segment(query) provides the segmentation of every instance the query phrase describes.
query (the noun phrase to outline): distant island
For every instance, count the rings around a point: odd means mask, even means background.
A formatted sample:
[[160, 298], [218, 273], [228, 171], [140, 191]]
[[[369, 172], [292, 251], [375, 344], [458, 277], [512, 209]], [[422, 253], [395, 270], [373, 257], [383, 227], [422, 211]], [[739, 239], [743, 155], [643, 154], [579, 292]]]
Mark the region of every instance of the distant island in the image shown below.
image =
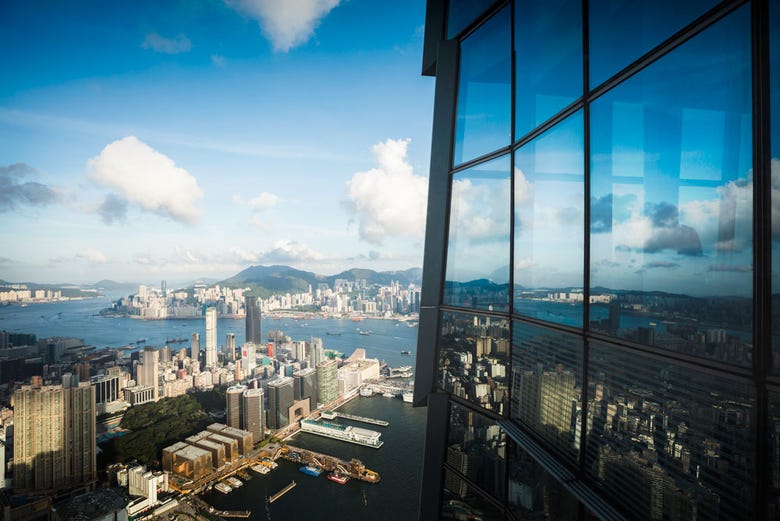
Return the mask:
[[19, 304], [23, 306], [33, 304], [64, 301], [98, 297], [104, 295], [95, 288], [70, 285], [37, 284], [29, 282], [17, 283], [0, 280], [0, 305]]

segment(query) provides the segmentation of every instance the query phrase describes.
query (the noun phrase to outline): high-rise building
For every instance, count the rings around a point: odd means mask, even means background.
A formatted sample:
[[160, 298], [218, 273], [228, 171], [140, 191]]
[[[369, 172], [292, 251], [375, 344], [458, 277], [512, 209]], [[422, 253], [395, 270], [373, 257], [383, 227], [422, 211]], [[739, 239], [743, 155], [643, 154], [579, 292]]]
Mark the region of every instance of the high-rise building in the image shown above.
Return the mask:
[[246, 343], [242, 345], [242, 355], [241, 366], [244, 376], [248, 378], [253, 374], [254, 369], [256, 366], [256, 352], [257, 346], [252, 343]]
[[193, 361], [197, 362], [199, 361], [200, 345], [200, 337], [199, 333], [192, 333], [191, 338], [191, 352], [190, 357]]
[[217, 311], [215, 307], [210, 307], [206, 309], [205, 320], [206, 335], [205, 360], [205, 367], [212, 368], [217, 366]]
[[83, 382], [74, 387], [65, 387], [61, 385], [36, 387], [24, 386], [14, 393], [14, 488], [19, 491], [53, 491], [91, 484], [97, 479], [96, 458], [95, 389], [88, 383]]
[[227, 413], [226, 422], [229, 427], [242, 428], [243, 423], [242, 418], [243, 411], [242, 404], [242, 396], [247, 387], [243, 385], [236, 385], [228, 388], [226, 392], [226, 405]]
[[311, 365], [313, 367], [317, 367], [317, 365], [326, 360], [325, 359], [323, 344], [322, 339], [317, 337], [312, 337], [310, 343], [310, 353], [309, 353]]
[[780, 519], [780, 430], [775, 419], [780, 409], [780, 219], [780, 108], [780, 0], [769, 0], [662, 3], [552, 2], [429, 0], [427, 7], [422, 73], [436, 77], [433, 128], [414, 403], [428, 407], [419, 519], [662, 519]]
[[318, 402], [318, 392], [317, 372], [316, 368], [311, 367], [293, 373], [294, 385], [294, 398], [296, 401], [310, 399], [310, 409], [316, 409]]
[[227, 333], [226, 338], [225, 348], [225, 352], [226, 356], [229, 361], [235, 361], [236, 357], [235, 346], [235, 333]]
[[289, 411], [294, 402], [293, 378], [282, 376], [270, 381], [267, 386], [269, 397], [268, 428], [272, 430], [277, 430], [288, 426], [290, 422]]
[[143, 366], [139, 380], [139, 385], [153, 386], [153, 397], [154, 401], [157, 401], [159, 397], [159, 351], [155, 348], [151, 346], [145, 346], [142, 355], [142, 362]]
[[243, 419], [241, 429], [251, 432], [256, 443], [264, 439], [264, 391], [260, 388], [248, 389], [242, 395]]
[[263, 340], [261, 332], [261, 312], [257, 297], [251, 296], [245, 296], [245, 303], [246, 312], [245, 325], [245, 342], [250, 342], [259, 345], [263, 345]]
[[[338, 361], [334, 359], [330, 359], [322, 362], [316, 366], [317, 380], [317, 397], [319, 402], [326, 405], [337, 399], [339, 395], [338, 380]], [[312, 404], [313, 408], [317, 404]]]

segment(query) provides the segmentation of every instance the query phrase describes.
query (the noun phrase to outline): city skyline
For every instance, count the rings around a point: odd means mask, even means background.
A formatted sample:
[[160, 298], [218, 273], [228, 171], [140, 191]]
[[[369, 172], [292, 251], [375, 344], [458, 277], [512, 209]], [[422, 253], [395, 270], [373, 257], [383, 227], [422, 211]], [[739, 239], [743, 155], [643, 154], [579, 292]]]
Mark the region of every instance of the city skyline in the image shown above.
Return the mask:
[[121, 12], [95, 3], [39, 11], [16, 1], [2, 5], [2, 58], [12, 73], [0, 88], [0, 188], [1, 240], [6, 247], [0, 258], [0, 278], [16, 281], [87, 283], [105, 278], [146, 281], [165, 278], [174, 283], [201, 277], [223, 278], [255, 264], [286, 264], [332, 274], [357, 265], [379, 271], [420, 266], [425, 213], [433, 83], [419, 74], [424, 5], [385, 6], [363, 2], [310, 2], [290, 13], [282, 3], [239, 1], [173, 6], [163, 10], [149, 2]]

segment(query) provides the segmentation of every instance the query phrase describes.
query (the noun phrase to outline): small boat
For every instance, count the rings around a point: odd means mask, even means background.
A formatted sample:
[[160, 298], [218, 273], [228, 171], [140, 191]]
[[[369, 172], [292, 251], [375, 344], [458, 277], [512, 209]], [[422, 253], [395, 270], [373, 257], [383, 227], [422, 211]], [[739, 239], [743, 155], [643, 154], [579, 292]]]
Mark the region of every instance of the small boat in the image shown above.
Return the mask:
[[365, 397], [369, 397], [373, 396], [373, 392], [371, 388], [367, 387], [361, 387], [359, 391], [359, 395]]
[[231, 476], [225, 479], [229, 484], [231, 486], [235, 489], [241, 487], [244, 483], [237, 478]]
[[327, 475], [327, 479], [339, 484], [342, 485], [346, 484], [350, 478], [342, 473], [332, 472]]
[[365, 336], [371, 335], [373, 333], [370, 331], [359, 331], [359, 334]]
[[408, 350], [402, 350], [400, 353], [400, 354], [405, 355], [411, 355], [411, 352]]
[[310, 476], [317, 477], [321, 475], [322, 469], [313, 465], [300, 466], [299, 471]]
[[258, 464], [251, 467], [250, 467], [253, 471], [259, 473], [257, 474], [265, 475], [269, 473], [271, 469], [270, 468], [263, 465]]
[[404, 402], [408, 403], [412, 403], [414, 394], [410, 391], [406, 391], [402, 393], [402, 398]]
[[325, 333], [330, 336], [341, 336], [342, 333], [340, 332], [331, 332], [329, 331]]
[[389, 392], [384, 392], [383, 395], [384, 397], [388, 397], [393, 398], [395, 397], [395, 395]]
[[213, 488], [224, 494], [229, 494], [234, 489], [225, 483], [221, 482], [220, 482], [213, 486], [215, 487]]

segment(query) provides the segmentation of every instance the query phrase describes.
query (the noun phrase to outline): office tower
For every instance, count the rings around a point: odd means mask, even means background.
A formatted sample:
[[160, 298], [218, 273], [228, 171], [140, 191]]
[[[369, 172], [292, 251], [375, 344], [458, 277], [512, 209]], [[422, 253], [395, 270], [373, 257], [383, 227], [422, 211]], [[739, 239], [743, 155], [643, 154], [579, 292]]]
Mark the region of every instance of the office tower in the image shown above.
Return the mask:
[[166, 280], [163, 279], [161, 282], [161, 295], [164, 299], [166, 297], [167, 291], [167, 284]]
[[267, 387], [269, 397], [268, 426], [269, 430], [277, 430], [289, 426], [289, 408], [294, 404], [294, 398], [293, 379], [289, 377], [280, 377], [270, 382]]
[[171, 362], [172, 354], [171, 348], [170, 347], [166, 345], [159, 350], [159, 358], [161, 362], [166, 363]]
[[302, 361], [306, 359], [306, 342], [301, 340], [297, 340], [292, 342], [292, 356], [294, 360]]
[[261, 331], [261, 313], [259, 304], [256, 297], [252, 296], [245, 296], [245, 303], [246, 312], [245, 325], [245, 342], [250, 342], [261, 346], [263, 342]]
[[143, 366], [141, 372], [139, 380], [139, 385], [148, 385], [153, 387], [153, 400], [156, 401], [159, 399], [159, 353], [157, 349], [151, 346], [146, 346], [142, 352], [142, 362]]
[[192, 333], [191, 338], [191, 352], [190, 357], [193, 361], [197, 362], [199, 361], [200, 345], [200, 337], [199, 333]]
[[241, 428], [252, 433], [256, 444], [264, 439], [264, 391], [260, 388], [255, 389], [248, 389], [244, 391], [242, 398], [243, 421]]
[[[317, 395], [320, 403], [326, 405], [337, 399], [339, 395], [338, 388], [338, 363], [334, 358], [320, 363], [316, 368], [317, 378]], [[312, 403], [312, 408], [316, 405]]]
[[101, 404], [110, 403], [119, 400], [120, 382], [119, 375], [102, 375], [104, 376], [93, 377], [90, 383], [95, 389], [95, 398], [96, 404]]
[[316, 368], [311, 367], [293, 373], [294, 385], [294, 396], [296, 401], [310, 399], [310, 409], [316, 409], [318, 401], [317, 382], [317, 372]]
[[683, 10], [661, 3], [537, 2], [428, 1], [422, 73], [436, 77], [433, 128], [414, 403], [427, 406], [428, 419], [419, 518], [576, 519], [780, 519], [780, 432], [773, 421], [780, 409], [780, 315], [776, 297], [780, 287], [780, 201], [780, 1], [686, 3]]
[[206, 323], [206, 344], [205, 367], [214, 368], [217, 364], [217, 313], [215, 307], [210, 307], [206, 309], [205, 321]]
[[310, 344], [310, 359], [312, 367], [315, 367], [322, 362], [325, 361], [325, 358], [323, 346], [322, 339], [317, 337], [312, 337]]
[[74, 387], [65, 387], [61, 385], [36, 387], [24, 386], [14, 393], [14, 488], [18, 491], [35, 491], [39, 492], [62, 490], [81, 485], [88, 485], [96, 480], [96, 453], [95, 390], [90, 384], [83, 382]]
[[242, 399], [243, 393], [248, 389], [243, 385], [236, 385], [228, 388], [226, 392], [227, 425], [236, 428], [242, 428]]
[[247, 343], [242, 346], [242, 356], [241, 365], [243, 373], [245, 377], [250, 377], [253, 373], [254, 369], [256, 366], [256, 350], [257, 346], [252, 343]]
[[234, 333], [228, 333], [226, 337], [225, 351], [228, 361], [235, 361], [236, 356], [235, 349], [235, 337]]

